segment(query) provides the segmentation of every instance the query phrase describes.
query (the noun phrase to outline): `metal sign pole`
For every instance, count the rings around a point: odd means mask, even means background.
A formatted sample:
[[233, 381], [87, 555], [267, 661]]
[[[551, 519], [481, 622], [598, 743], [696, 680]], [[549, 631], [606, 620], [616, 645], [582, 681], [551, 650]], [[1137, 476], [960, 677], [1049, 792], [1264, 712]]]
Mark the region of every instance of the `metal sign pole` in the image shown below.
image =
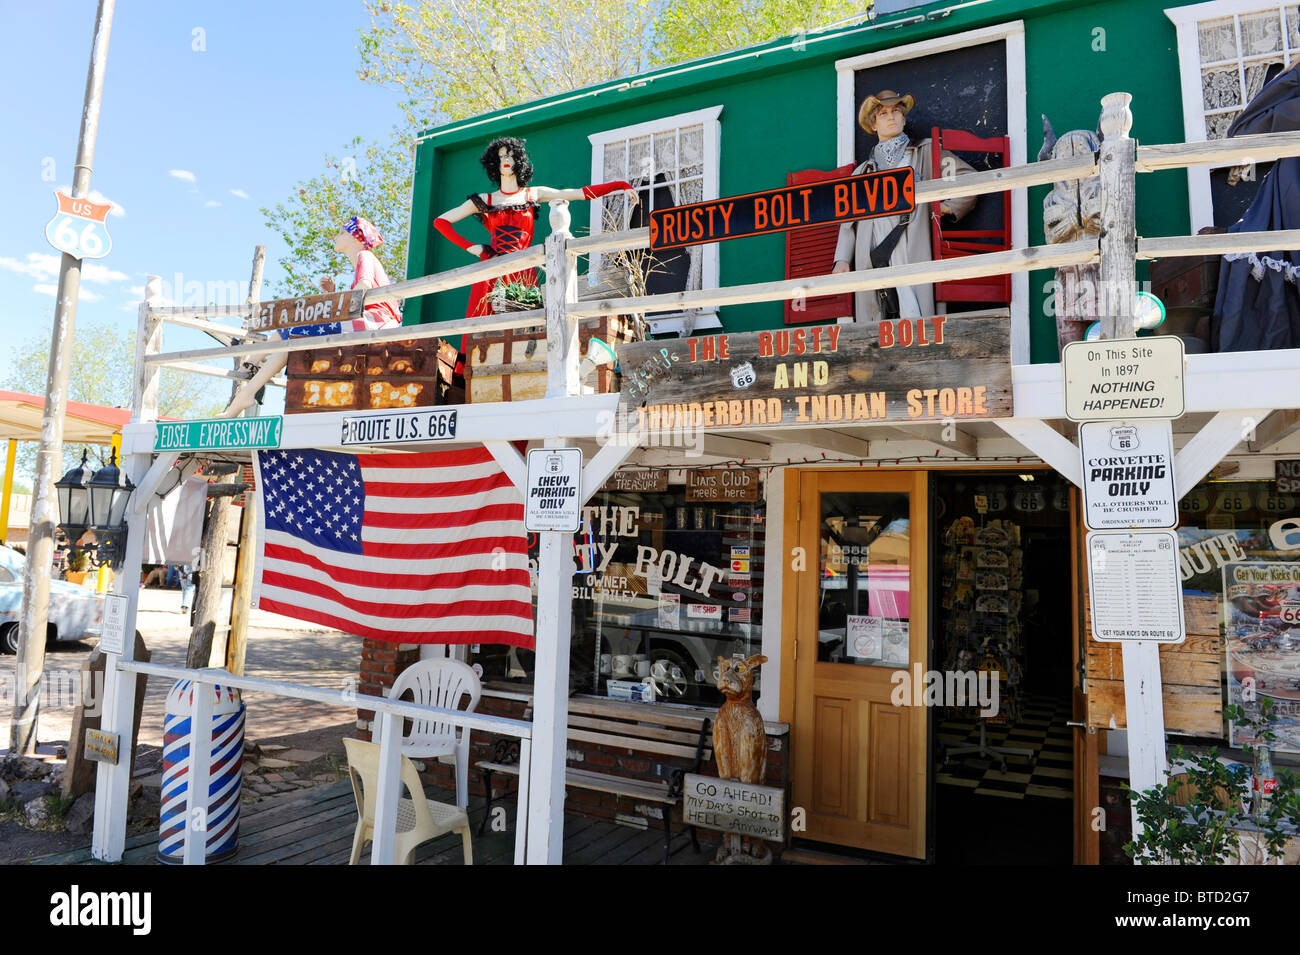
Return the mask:
[[[60, 473], [69, 373], [81, 272], [81, 259], [64, 252], [61, 261], [39, 448], [37, 455], [30, 530], [24, 576], [16, 673], [18, 688], [14, 702], [9, 746], [12, 753], [34, 753], [39, 716], [39, 687], [44, 663], [50, 582], [58, 509], [53, 485]], [[74, 199], [88, 195], [115, 0], [99, 0], [72, 189]]]

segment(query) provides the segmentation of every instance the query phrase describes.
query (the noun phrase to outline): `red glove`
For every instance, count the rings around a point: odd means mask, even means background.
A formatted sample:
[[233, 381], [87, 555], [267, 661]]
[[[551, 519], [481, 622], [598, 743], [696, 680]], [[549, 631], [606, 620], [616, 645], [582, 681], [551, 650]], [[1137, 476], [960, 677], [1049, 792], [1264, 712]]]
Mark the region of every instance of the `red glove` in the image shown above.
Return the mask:
[[582, 189], [584, 199], [589, 199], [602, 197], [616, 191], [631, 189], [631, 184], [625, 181], [612, 181], [607, 183], [584, 186]]
[[445, 218], [440, 217], [435, 219], [434, 226], [443, 236], [463, 249], [467, 251], [474, 244], [458, 234], [453, 228], [451, 223]]

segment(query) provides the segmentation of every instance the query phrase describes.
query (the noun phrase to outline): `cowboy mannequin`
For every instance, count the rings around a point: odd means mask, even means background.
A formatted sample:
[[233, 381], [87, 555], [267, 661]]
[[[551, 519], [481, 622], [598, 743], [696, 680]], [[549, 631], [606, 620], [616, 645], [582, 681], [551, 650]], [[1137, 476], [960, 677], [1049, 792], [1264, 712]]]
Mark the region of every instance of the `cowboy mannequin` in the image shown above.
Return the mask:
[[[930, 211], [919, 206], [910, 217], [891, 216], [845, 223], [840, 230], [832, 274], [850, 271], [927, 261], [932, 258]], [[904, 132], [906, 115], [916, 103], [912, 94], [900, 95], [889, 89], [866, 97], [859, 110], [858, 121], [863, 130], [879, 138], [867, 161], [855, 168], [852, 174], [912, 166], [917, 183], [933, 178], [931, 142], [929, 138], [913, 143]], [[893, 289], [855, 292], [855, 322], [875, 324], [883, 317], [922, 317], [934, 314], [933, 285], [927, 284]], [[941, 202], [938, 213], [960, 219], [974, 207], [976, 197], [965, 197]], [[970, 165], [944, 150], [943, 161], [957, 175], [973, 171]]]

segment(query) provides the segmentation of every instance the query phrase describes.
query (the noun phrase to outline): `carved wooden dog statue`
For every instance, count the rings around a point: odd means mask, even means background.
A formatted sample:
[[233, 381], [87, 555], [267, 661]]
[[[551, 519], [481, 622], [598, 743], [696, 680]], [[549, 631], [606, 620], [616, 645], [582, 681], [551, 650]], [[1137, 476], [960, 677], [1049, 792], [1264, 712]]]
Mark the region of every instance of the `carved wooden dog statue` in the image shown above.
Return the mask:
[[[768, 659], [760, 653], [743, 660], [719, 657], [719, 674], [717, 686], [726, 698], [715, 719], [713, 731], [714, 752], [720, 778], [761, 785], [765, 782], [767, 742], [763, 719], [752, 699], [754, 672]], [[732, 834], [725, 839], [717, 861], [725, 863], [748, 862], [771, 862], [771, 853], [762, 841]]]
[[727, 700], [719, 709], [713, 727], [714, 750], [720, 778], [762, 784], [765, 778], [767, 746], [764, 722], [752, 698], [753, 677], [759, 665], [768, 660], [761, 654], [742, 660], [720, 657], [717, 687]]

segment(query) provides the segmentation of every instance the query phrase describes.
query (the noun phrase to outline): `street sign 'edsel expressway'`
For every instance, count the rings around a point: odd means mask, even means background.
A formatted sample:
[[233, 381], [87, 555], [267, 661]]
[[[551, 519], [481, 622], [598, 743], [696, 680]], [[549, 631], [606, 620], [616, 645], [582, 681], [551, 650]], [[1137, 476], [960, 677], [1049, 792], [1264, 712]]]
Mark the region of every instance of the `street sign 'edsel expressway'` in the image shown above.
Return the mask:
[[838, 179], [654, 210], [649, 216], [650, 249], [660, 250], [890, 215], [915, 212], [914, 172], [910, 166]]
[[183, 451], [279, 448], [283, 423], [282, 415], [250, 418], [208, 419], [174, 422], [157, 422], [156, 427], [155, 451]]

